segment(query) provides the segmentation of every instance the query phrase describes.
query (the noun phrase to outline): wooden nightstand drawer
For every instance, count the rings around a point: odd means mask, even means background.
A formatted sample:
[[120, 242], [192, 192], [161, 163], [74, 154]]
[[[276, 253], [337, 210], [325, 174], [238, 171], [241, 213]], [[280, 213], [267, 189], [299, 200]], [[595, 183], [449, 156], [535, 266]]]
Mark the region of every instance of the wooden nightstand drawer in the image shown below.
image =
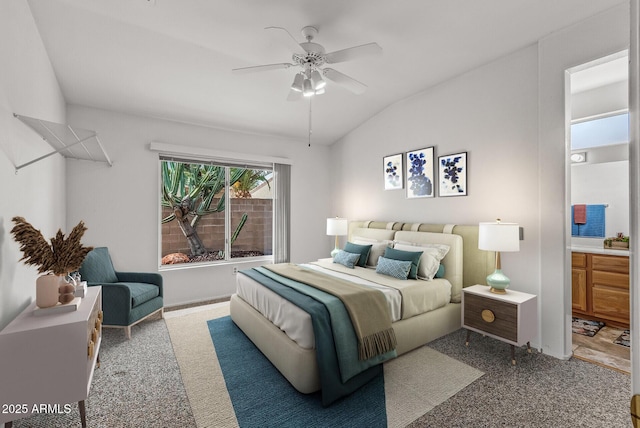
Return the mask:
[[499, 301], [489, 298], [472, 294], [465, 295], [464, 314], [464, 322], [466, 326], [472, 327], [505, 339], [514, 342], [518, 342], [517, 331], [517, 324], [518, 310], [517, 305], [511, 303]]
[[467, 329], [467, 345], [469, 341], [469, 331], [474, 331], [510, 344], [512, 348], [512, 363], [515, 364], [514, 347], [526, 344], [530, 351], [530, 341], [537, 336], [537, 299], [535, 295], [507, 289], [507, 294], [498, 294], [490, 292], [487, 285], [475, 285], [463, 288], [462, 299], [462, 326]]

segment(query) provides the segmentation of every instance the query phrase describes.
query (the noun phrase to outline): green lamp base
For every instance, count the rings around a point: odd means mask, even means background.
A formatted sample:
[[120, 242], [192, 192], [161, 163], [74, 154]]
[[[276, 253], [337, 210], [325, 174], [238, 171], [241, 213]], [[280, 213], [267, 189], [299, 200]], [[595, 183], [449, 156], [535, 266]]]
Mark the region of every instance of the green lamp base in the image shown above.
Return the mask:
[[490, 291], [497, 294], [506, 294], [506, 290], [510, 284], [510, 280], [507, 276], [502, 273], [501, 269], [497, 269], [491, 274], [486, 277], [487, 284], [491, 287]]
[[337, 246], [335, 249], [331, 251], [331, 254], [330, 252], [332, 258], [335, 258], [335, 256], [340, 250]]

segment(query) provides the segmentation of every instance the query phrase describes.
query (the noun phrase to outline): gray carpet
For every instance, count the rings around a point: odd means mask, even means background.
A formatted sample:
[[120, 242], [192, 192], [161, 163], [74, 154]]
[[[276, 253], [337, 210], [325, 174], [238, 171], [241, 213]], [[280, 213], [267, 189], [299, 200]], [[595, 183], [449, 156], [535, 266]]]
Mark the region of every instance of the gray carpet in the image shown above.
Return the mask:
[[[562, 361], [542, 354], [527, 354], [525, 349], [516, 350], [517, 366], [511, 366], [509, 345], [473, 333], [469, 348], [464, 346], [465, 331], [461, 330], [430, 343], [431, 348], [483, 371], [485, 375], [411, 424], [412, 427], [629, 427], [630, 376], [579, 360]], [[87, 402], [88, 427], [195, 427], [196, 423], [187, 398], [165, 323], [161, 320], [151, 320], [134, 327], [131, 341], [126, 340], [122, 331], [105, 329], [101, 353], [102, 367], [96, 370], [90, 396]], [[14, 427], [80, 427], [78, 408], [73, 405], [71, 414], [41, 415], [14, 422]]]
[[[101, 366], [95, 370], [89, 397], [86, 401], [87, 422], [88, 428], [196, 427], [195, 421], [182, 382], [179, 370], [169, 337], [165, 321], [160, 319], [153, 319], [141, 323], [133, 327], [131, 340], [127, 340], [122, 329], [103, 329], [103, 339], [100, 351]], [[42, 414], [13, 422], [13, 427], [64, 428], [81, 426], [78, 408], [74, 403], [69, 414]]]
[[517, 366], [512, 366], [510, 362], [510, 347], [503, 343], [472, 332], [469, 348], [464, 346], [466, 331], [460, 330], [428, 344], [431, 348], [485, 372], [485, 375], [433, 410], [412, 423], [410, 427], [590, 427], [598, 428], [609, 427], [623, 428], [632, 427], [629, 411], [631, 385], [630, 376], [616, 371], [573, 358], [566, 362], [540, 353], [527, 354], [525, 347], [516, 350]]

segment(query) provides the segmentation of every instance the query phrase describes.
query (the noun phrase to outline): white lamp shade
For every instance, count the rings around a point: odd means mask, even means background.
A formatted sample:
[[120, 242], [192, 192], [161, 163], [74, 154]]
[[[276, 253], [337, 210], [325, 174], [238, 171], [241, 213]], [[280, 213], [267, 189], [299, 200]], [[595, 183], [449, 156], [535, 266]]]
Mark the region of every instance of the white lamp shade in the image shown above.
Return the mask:
[[336, 217], [334, 218], [328, 218], [327, 223], [326, 234], [332, 236], [342, 236], [347, 235], [348, 229], [348, 223], [347, 219], [343, 218]]
[[519, 225], [516, 223], [492, 222], [481, 222], [479, 225], [479, 237], [478, 248], [482, 250], [505, 252], [510, 252], [519, 251]]
[[302, 92], [303, 91], [303, 87], [304, 77], [301, 73], [299, 73], [295, 75], [293, 83], [291, 87], [291, 89], [298, 92]]
[[307, 78], [307, 79], [304, 80], [303, 85], [303, 96], [308, 97], [314, 95], [315, 91], [312, 84], [311, 80]]
[[318, 91], [326, 86], [326, 82], [323, 79], [320, 73], [316, 70], [314, 70], [311, 74], [311, 78], [313, 85], [314, 90]]

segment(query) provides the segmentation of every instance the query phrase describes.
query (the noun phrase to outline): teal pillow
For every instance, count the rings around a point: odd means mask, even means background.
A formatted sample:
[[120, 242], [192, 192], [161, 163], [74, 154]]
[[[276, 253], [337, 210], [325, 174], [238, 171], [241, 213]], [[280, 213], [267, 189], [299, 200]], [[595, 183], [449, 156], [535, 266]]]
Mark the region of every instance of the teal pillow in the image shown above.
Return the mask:
[[360, 267], [365, 267], [368, 259], [369, 253], [373, 245], [364, 245], [356, 244], [349, 242], [347, 242], [344, 248], [344, 252], [345, 251], [352, 253], [356, 253], [361, 255], [357, 264]]
[[417, 279], [418, 266], [420, 262], [420, 258], [423, 253], [422, 251], [416, 252], [399, 250], [391, 248], [386, 248], [385, 252], [383, 257], [396, 260], [407, 261], [411, 261], [411, 269], [408, 276], [409, 279]]
[[384, 257], [379, 257], [377, 266], [376, 267], [376, 273], [382, 274], [394, 277], [400, 279], [406, 280], [411, 269], [412, 263], [411, 261], [405, 261], [389, 259]]
[[340, 264], [349, 268], [353, 269], [360, 258], [360, 254], [355, 253], [351, 253], [343, 250], [339, 250], [339, 252], [335, 256], [333, 262], [334, 263]]
[[445, 276], [445, 268], [443, 264], [440, 264], [437, 271], [435, 275], [435, 278], [444, 278]]

